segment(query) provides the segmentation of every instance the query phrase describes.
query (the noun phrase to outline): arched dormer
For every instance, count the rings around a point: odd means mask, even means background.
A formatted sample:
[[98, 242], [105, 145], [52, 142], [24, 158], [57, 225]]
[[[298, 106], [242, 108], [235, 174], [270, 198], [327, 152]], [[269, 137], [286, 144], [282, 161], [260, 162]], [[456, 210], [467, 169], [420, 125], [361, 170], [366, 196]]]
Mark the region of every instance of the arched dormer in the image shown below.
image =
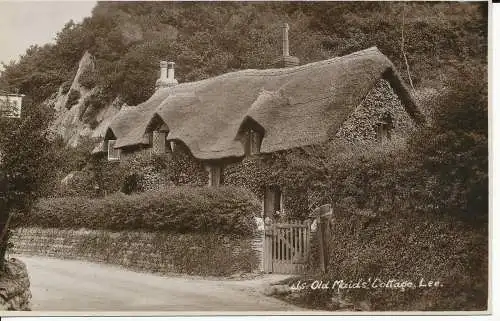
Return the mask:
[[241, 141], [243, 145], [245, 153], [245, 156], [249, 156], [256, 155], [260, 154], [260, 149], [265, 132], [264, 128], [260, 124], [250, 117], [247, 116], [243, 121], [238, 132], [238, 136], [237, 139]]
[[168, 153], [172, 151], [171, 144], [167, 143], [167, 138], [169, 130], [168, 126], [158, 114], [154, 114], [154, 115], [146, 129], [146, 138], [153, 154], [160, 155]]

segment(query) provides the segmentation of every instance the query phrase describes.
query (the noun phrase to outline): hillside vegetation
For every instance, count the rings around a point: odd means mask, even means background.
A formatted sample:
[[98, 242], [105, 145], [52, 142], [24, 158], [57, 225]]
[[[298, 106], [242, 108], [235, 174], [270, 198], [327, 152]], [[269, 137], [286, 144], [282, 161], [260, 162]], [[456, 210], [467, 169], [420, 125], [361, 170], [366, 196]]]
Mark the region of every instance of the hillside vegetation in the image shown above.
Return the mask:
[[159, 70], [158, 62], [167, 59], [177, 63], [176, 75], [180, 82], [199, 80], [230, 71], [251, 68], [267, 68], [281, 53], [281, 23], [289, 22], [291, 53], [305, 63], [342, 55], [375, 45], [394, 62], [404, 77], [408, 78], [401, 49], [401, 33], [404, 19], [405, 49], [413, 82], [416, 87], [438, 87], [441, 82], [452, 76], [458, 67], [473, 64], [487, 64], [487, 3], [403, 3], [335, 2], [331, 3], [275, 2], [264, 3], [124, 2], [99, 2], [93, 10], [92, 16], [77, 24], [71, 21], [58, 33], [55, 43], [42, 46], [31, 46], [18, 62], [4, 65], [5, 70], [0, 77], [0, 87], [10, 91], [18, 90], [38, 104], [57, 94], [58, 88], [68, 89], [76, 73], [80, 59], [87, 50], [93, 55], [96, 68], [80, 79], [80, 83], [86, 87], [99, 87], [94, 96], [98, 108], [118, 97], [131, 106], [142, 102], [152, 94]]

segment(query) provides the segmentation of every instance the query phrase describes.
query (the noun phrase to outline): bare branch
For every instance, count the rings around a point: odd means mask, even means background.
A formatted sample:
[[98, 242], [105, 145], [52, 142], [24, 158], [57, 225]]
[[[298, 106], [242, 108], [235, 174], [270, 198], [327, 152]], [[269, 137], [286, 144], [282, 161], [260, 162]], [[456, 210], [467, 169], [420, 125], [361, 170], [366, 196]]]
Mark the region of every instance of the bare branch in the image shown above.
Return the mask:
[[403, 15], [402, 19], [401, 38], [401, 49], [403, 57], [405, 62], [407, 73], [411, 88], [412, 88], [413, 92], [415, 92], [415, 88], [414, 88], [410, 72], [410, 70], [407, 58], [404, 47], [404, 41], [405, 43], [404, 35], [405, 15], [405, 3], [403, 3]]

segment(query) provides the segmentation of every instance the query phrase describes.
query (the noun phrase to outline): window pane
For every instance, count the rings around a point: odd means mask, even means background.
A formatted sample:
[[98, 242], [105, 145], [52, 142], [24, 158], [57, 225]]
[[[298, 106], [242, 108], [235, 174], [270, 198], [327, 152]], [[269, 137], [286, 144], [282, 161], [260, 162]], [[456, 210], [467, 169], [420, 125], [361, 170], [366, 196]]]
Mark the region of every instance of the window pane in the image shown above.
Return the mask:
[[120, 151], [119, 149], [115, 149], [114, 147], [116, 143], [116, 140], [108, 140], [108, 160], [119, 160], [120, 158]]
[[253, 130], [250, 130], [248, 139], [250, 140], [250, 154], [254, 155], [260, 153], [260, 149], [261, 141], [262, 137], [261, 137], [260, 133], [257, 132]]
[[209, 186], [220, 186], [222, 183], [222, 171], [223, 173], [222, 167], [218, 166], [210, 166], [209, 171]]
[[166, 151], [166, 134], [167, 133], [163, 132], [154, 131], [153, 134], [153, 139], [152, 143], [153, 153], [156, 154], [164, 154]]
[[250, 129], [245, 136], [244, 139], [244, 143], [245, 155], [251, 155], [252, 150], [251, 147], [251, 135], [252, 131]]

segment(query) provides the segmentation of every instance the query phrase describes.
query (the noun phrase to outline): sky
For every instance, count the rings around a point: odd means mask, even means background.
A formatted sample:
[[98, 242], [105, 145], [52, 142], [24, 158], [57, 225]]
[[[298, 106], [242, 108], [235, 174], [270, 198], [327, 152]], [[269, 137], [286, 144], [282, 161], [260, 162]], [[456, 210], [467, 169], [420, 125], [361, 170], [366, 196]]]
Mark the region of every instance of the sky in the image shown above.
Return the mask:
[[76, 22], [81, 22], [83, 18], [91, 15], [91, 11], [97, 1], [12, 1], [0, 0], [0, 62], [8, 63], [12, 60], [17, 60], [19, 55], [23, 54], [30, 45], [35, 44], [42, 45], [53, 41], [56, 35], [71, 18]]

